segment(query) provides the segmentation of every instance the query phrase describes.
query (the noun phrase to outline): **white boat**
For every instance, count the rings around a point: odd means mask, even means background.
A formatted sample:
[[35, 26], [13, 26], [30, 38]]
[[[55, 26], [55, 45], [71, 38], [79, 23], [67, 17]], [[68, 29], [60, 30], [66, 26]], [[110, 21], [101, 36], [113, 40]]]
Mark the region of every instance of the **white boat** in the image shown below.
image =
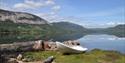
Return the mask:
[[82, 53], [88, 50], [88, 49], [78, 45], [79, 46], [74, 45], [76, 46], [69, 46], [59, 42], [56, 42], [57, 48], [58, 51], [62, 53]]

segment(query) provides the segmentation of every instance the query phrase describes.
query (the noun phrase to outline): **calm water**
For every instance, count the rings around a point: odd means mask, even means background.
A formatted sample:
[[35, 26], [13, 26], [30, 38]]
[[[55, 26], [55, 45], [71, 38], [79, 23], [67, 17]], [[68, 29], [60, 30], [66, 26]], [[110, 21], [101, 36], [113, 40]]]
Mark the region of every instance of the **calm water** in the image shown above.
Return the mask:
[[[113, 35], [109, 35], [103, 34], [99, 35], [95, 34], [97, 35], [86, 35], [78, 34], [74, 34], [72, 35], [57, 35], [53, 37], [48, 38], [47, 40], [52, 39], [55, 41], [60, 41], [62, 42], [68, 40], [76, 40], [78, 39], [81, 44], [81, 45], [86, 47], [90, 50], [97, 48], [99, 49], [108, 50], [113, 50], [118, 51], [125, 54], [125, 37], [120, 38], [120, 37]], [[42, 39], [47, 37], [41, 37], [40, 35], [36, 35], [22, 34], [0, 34], [0, 44], [5, 43], [3, 44], [7, 43], [20, 42], [27, 41], [40, 40], [38, 39], [44, 40]]]
[[81, 41], [80, 42], [82, 46], [86, 47], [90, 50], [97, 48], [99, 49], [108, 50], [113, 50], [118, 51], [125, 54], [125, 37], [123, 38], [119, 38], [113, 35], [87, 35], [77, 40]]

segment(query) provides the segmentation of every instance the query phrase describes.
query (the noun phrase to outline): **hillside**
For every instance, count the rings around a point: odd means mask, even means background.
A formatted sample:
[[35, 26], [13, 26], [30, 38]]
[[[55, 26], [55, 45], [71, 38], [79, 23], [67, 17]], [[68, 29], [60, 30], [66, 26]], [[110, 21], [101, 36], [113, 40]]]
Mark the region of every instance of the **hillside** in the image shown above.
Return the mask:
[[[108, 28], [92, 29], [88, 29], [81, 26], [80, 25], [68, 22], [58, 22], [50, 23], [53, 25], [49, 25], [47, 21], [39, 17], [28, 13], [20, 12], [15, 12], [3, 10], [0, 10], [0, 41], [1, 43], [19, 41], [19, 42], [22, 41], [26, 41], [42, 39], [43, 40], [48, 40], [52, 39], [56, 41], [56, 40], [61, 41], [68, 40], [77, 39], [87, 34], [90, 34], [95, 33], [115, 35], [119, 37], [125, 37], [125, 25], [120, 25], [113, 27]], [[22, 17], [22, 16], [26, 18], [19, 20], [17, 19], [21, 17]], [[30, 19], [29, 16], [32, 16]]]
[[123, 29], [124, 31], [125, 27], [125, 24], [119, 24], [121, 25], [116, 25], [118, 26], [107, 28], [110, 29], [115, 29], [119, 30]]
[[[0, 42], [9, 42], [20, 41], [18, 42], [23, 41], [36, 40], [41, 39], [46, 40], [50, 40], [50, 39], [62, 41], [64, 40], [75, 39], [82, 37], [83, 35], [83, 28], [85, 31], [85, 29], [79, 25], [71, 23], [65, 22], [65, 25], [63, 22], [63, 25], [58, 25], [62, 23], [62, 22], [55, 23], [51, 23], [52, 25], [43, 24], [41, 25], [35, 24], [15, 23], [11, 21], [0, 21], [0, 35], [1, 39], [0, 37]], [[86, 33], [88, 32], [84, 31]]]
[[45, 20], [35, 15], [29, 13], [21, 12], [15, 12], [6, 10], [0, 9], [0, 21], [9, 21], [7, 20], [12, 21], [15, 23], [21, 23], [34, 24], [45, 24], [49, 23]]
[[125, 24], [120, 24], [122, 25], [118, 25], [114, 27], [112, 27], [105, 29], [106, 33], [109, 34], [116, 35], [120, 37], [125, 37]]
[[105, 34], [114, 35], [120, 37], [125, 37], [125, 24], [119, 24], [121, 25], [117, 25], [114, 27], [105, 28], [101, 28], [89, 29], [89, 31], [91, 31], [93, 33], [101, 34]]
[[19, 32], [17, 33], [25, 32], [29, 32], [34, 30], [32, 29], [39, 31], [37, 30], [42, 30], [46, 31], [44, 30], [49, 29], [49, 31], [53, 31], [55, 32], [56, 30], [56, 33], [58, 29], [59, 33], [63, 33], [64, 31], [68, 33], [77, 32], [83, 32], [83, 30], [86, 31], [86, 29], [79, 25], [67, 22], [62, 22], [50, 23], [53, 25], [49, 25], [47, 21], [35, 15], [27, 13], [21, 12], [16, 12], [4, 10], [0, 9], [0, 32]]
[[[11, 42], [20, 41], [18, 42], [23, 41], [36, 40], [40, 39], [45, 40], [51, 40], [49, 39], [58, 40], [60, 41], [61, 40], [64, 41], [62, 40], [76, 39], [84, 35], [81, 34], [86, 34], [87, 32], [85, 28], [79, 25], [67, 22], [62, 22], [50, 23], [53, 25], [49, 25], [47, 21], [39, 17], [32, 14], [21, 12], [16, 12], [4, 10], [0, 10], [0, 38], [1, 36], [0, 41], [0, 43], [7, 42], [5, 43]], [[21, 17], [21, 21], [20, 19]]]
[[80, 26], [80, 25], [68, 22], [54, 22], [56, 23], [52, 23], [54, 27], [58, 27], [62, 29], [76, 31], [74, 32], [79, 32], [84, 33], [82, 32], [87, 33], [88, 30], [82, 26]]

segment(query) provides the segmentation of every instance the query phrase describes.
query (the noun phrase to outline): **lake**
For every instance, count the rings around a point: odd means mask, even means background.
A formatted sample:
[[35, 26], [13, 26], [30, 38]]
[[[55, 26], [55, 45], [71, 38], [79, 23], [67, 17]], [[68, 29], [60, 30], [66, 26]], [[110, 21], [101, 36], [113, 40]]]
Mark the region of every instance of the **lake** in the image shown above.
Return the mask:
[[100, 35], [87, 35], [77, 40], [80, 41], [81, 45], [88, 48], [90, 50], [97, 48], [98, 49], [109, 50], [113, 50], [118, 51], [125, 54], [125, 37], [120, 38], [113, 35], [107, 35], [104, 34]]
[[[125, 53], [125, 37], [120, 37], [113, 35], [99, 34], [84, 35], [80, 34], [74, 34], [72, 35], [60, 35], [52, 37], [49, 37], [51, 38], [46, 40], [54, 39], [52, 40], [54, 41], [58, 41], [62, 42], [68, 40], [78, 40], [82, 46], [86, 47], [90, 50], [97, 48], [99, 49], [108, 50], [113, 50], [118, 51], [122, 53]], [[36, 35], [22, 34], [0, 34], [0, 44], [6, 43], [21, 42], [28, 41], [39, 40], [41, 39], [42, 41], [44, 37], [39, 36], [41, 35]]]

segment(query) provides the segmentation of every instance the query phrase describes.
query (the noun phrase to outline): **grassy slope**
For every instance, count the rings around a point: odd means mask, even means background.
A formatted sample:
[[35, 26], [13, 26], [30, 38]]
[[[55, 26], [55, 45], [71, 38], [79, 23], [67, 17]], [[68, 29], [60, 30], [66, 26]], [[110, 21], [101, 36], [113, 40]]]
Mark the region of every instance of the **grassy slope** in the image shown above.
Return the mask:
[[62, 54], [57, 52], [47, 51], [41, 52], [43, 51], [35, 52], [28, 52], [24, 54], [25, 57], [30, 58], [36, 61], [40, 60], [44, 60], [46, 58], [50, 56], [52, 56], [56, 57], [55, 62], [58, 63], [125, 63], [125, 55], [119, 53], [114, 51], [109, 51], [99, 50], [95, 49], [97, 50], [92, 50], [92, 51], [81, 54], [67, 55], [62, 55]]

